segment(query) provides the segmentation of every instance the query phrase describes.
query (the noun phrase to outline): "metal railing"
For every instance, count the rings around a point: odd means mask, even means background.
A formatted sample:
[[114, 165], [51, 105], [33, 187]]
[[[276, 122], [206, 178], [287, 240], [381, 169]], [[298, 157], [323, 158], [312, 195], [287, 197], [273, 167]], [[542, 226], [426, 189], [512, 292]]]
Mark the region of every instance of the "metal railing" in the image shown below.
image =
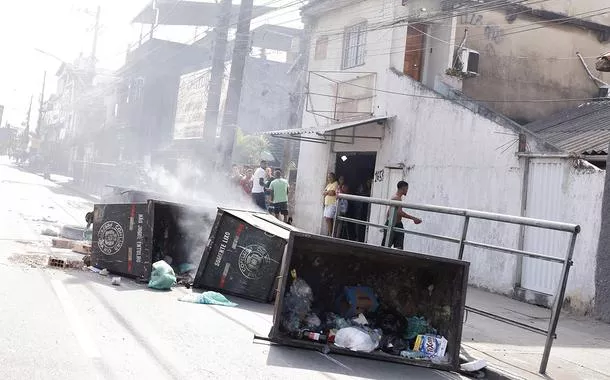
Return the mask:
[[[396, 232], [414, 235], [458, 244], [457, 258], [463, 261], [464, 251], [466, 246], [482, 248], [555, 263], [562, 264], [562, 272], [551, 311], [549, 326], [547, 330], [542, 329], [501, 316], [478, 309], [466, 306], [467, 311], [547, 336], [539, 371], [541, 374], [545, 374], [553, 341], [556, 337], [556, 330], [564, 299], [570, 267], [573, 263], [572, 259], [576, 241], [580, 229], [580, 225], [537, 219], [464, 209], [422, 204], [413, 204], [404, 202], [343, 194], [338, 194], [336, 198], [354, 202], [361, 202], [391, 207], [386, 225], [336, 215], [332, 233], [336, 236], [337, 221], [351, 223], [384, 229], [385, 233], [384, 246], [389, 247], [392, 241], [392, 234]], [[552, 230], [570, 233], [571, 238], [565, 258], [556, 257], [534, 252], [510, 248], [473, 241], [468, 239], [469, 224], [471, 219], [477, 219]], [[401, 208], [463, 217], [462, 229], [460, 237], [454, 237], [406, 230], [402, 228], [395, 227], [398, 212]]]

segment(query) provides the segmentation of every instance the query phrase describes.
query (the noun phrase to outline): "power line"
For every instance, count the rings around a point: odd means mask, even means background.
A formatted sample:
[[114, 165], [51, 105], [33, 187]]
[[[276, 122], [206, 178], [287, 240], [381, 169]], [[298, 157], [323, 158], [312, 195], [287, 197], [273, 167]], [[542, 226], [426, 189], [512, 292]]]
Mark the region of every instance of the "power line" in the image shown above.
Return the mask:
[[[511, 33], [503, 33], [501, 37], [517, 34], [550, 26], [560, 25], [570, 21], [571, 20], [582, 20], [582, 18], [577, 18], [573, 16], [552, 20], [544, 20], [537, 22], [530, 23], [526, 25], [522, 25], [507, 29]], [[587, 15], [584, 17], [591, 17], [608, 13], [610, 11], [604, 11], [610, 8], [609, 7], [599, 9], [581, 13], [576, 15]], [[377, 50], [381, 51], [386, 49], [369, 49], [366, 56], [380, 56], [402, 52], [403, 50], [391, 51], [378, 54], [368, 54], [368, 52]], [[484, 32], [483, 34], [474, 35], [480, 38], [471, 39], [470, 37], [469, 42], [475, 42], [482, 41], [488, 38]], [[424, 51], [428, 49], [424, 47], [425, 48], [405, 50], [404, 51], [405, 53], [410, 52]], [[549, 58], [549, 60], [558, 59], [573, 59], [577, 57], [564, 57], [560, 58]], [[341, 54], [340, 56], [330, 57], [326, 58], [334, 60], [342, 58]], [[540, 24], [552, 24], [532, 28], [528, 28], [534, 25], [538, 25]], [[435, 37], [435, 39], [447, 44], [452, 44], [449, 42]], [[415, 29], [429, 36], [431, 35], [420, 30]], [[596, 58], [594, 57], [586, 57], [589, 58]]]
[[[524, 100], [516, 99], [503, 100], [495, 99], [467, 99], [467, 101], [485, 103], [527, 103], [531, 102], [540, 103], [566, 102], [587, 101], [600, 100], [598, 98], [567, 98], [563, 99], [528, 99]], [[349, 82], [341, 82], [342, 84], [378, 92], [409, 97], [432, 99], [439, 100], [451, 100], [440, 96], [411, 94], [407, 93], [364, 86]], [[314, 72], [311, 73], [332, 82], [337, 82], [332, 79], [324, 75]], [[329, 95], [333, 97], [335, 96]]]

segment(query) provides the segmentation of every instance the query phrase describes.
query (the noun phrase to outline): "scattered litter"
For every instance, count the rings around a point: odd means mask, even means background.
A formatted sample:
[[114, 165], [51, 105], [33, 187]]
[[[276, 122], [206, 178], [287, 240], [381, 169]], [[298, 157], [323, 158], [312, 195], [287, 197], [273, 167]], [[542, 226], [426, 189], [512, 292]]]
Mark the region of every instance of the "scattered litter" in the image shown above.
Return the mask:
[[91, 256], [89, 255], [85, 255], [83, 258], [83, 264], [87, 267], [91, 266]]
[[121, 282], [121, 277], [112, 277], [111, 283], [113, 284], [111, 285], [119, 286]]
[[476, 360], [469, 362], [461, 364], [460, 369], [467, 372], [475, 372], [480, 370], [486, 367], [487, 366], [487, 362], [483, 359], [478, 359], [480, 360]]
[[193, 293], [187, 294], [180, 298], [179, 301], [186, 302], [201, 304], [214, 305], [233, 307], [238, 305], [230, 301], [223, 295], [217, 292], [211, 291], [207, 291], [202, 293]]
[[404, 338], [410, 340], [417, 338], [418, 335], [427, 334], [436, 334], [436, 330], [430, 327], [429, 324], [424, 317], [413, 316], [415, 317], [407, 318], [407, 328], [404, 334]]
[[195, 270], [196, 268], [194, 264], [190, 263], [183, 263], [179, 265], [178, 266], [178, 272], [179, 274], [183, 274], [188, 273]]
[[321, 325], [321, 321], [319, 317], [315, 314], [312, 313], [307, 316], [305, 320], [305, 326], [310, 329], [316, 329], [320, 327]]
[[296, 270], [292, 269], [291, 274], [293, 281], [289, 290], [285, 296], [285, 306], [284, 310], [286, 315], [282, 320], [285, 329], [289, 332], [295, 333], [300, 330], [305, 319], [310, 312], [313, 299], [313, 293], [311, 287], [303, 280], [297, 277]]
[[45, 228], [47, 229], [42, 230], [41, 234], [45, 236], [57, 237], [59, 234], [57, 230], [49, 228]]
[[417, 360], [421, 360], [426, 359], [426, 357], [424, 353], [417, 351], [407, 350], [405, 350], [400, 352], [400, 356], [408, 359]]
[[103, 276], [107, 276], [109, 273], [109, 271], [105, 268], [101, 270], [98, 273]]
[[101, 269], [91, 266], [88, 266], [88, 269], [93, 272], [99, 274], [101, 271]]
[[70, 240], [58, 238], [54, 239], [52, 239], [52, 245], [54, 248], [65, 249], [71, 249], [73, 248], [73, 244], [74, 242]]
[[447, 341], [444, 337], [440, 337], [428, 335], [418, 335], [415, 342], [414, 347], [414, 351], [419, 351], [425, 354], [425, 356], [430, 358], [437, 357], [444, 357], [447, 346]]
[[352, 320], [355, 324], [362, 325], [368, 325], [368, 321], [364, 315], [363, 314], [359, 314], [358, 317], [352, 319]]
[[83, 240], [84, 236], [85, 229], [83, 227], [77, 226], [69, 226], [65, 225], [67, 226], [62, 226], [60, 232], [60, 236], [63, 238], [71, 240], [76, 240], [78, 241]]
[[165, 261], [161, 260], [156, 262], [152, 264], [153, 270], [151, 274], [149, 283], [147, 287], [159, 290], [168, 290], [176, 284], [176, 277], [173, 268]]
[[367, 352], [371, 352], [377, 348], [380, 341], [381, 335], [378, 331], [368, 330], [358, 327], [349, 327], [338, 330], [335, 337], [335, 344], [336, 346], [349, 349], [353, 351]]
[[76, 253], [78, 253], [86, 255], [90, 255], [91, 253], [91, 246], [90, 244], [82, 243], [73, 243], [72, 247], [72, 251]]
[[373, 289], [369, 287], [361, 286], [346, 286], [343, 293], [341, 295], [337, 300], [337, 306], [339, 313], [348, 318], [352, 318], [362, 313], [375, 312], [380, 305]]

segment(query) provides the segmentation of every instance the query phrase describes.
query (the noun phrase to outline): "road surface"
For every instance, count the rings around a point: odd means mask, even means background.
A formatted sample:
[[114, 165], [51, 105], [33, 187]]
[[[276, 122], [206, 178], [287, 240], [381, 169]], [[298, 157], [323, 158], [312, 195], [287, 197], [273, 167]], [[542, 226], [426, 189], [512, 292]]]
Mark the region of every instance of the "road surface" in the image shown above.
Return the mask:
[[354, 378], [377, 379], [461, 379], [458, 375], [439, 371], [341, 356], [327, 356], [318, 352], [275, 346], [253, 340], [254, 334], [267, 336], [272, 323], [272, 306], [231, 298], [240, 305], [235, 309], [178, 302], [178, 298], [189, 290], [177, 288], [169, 292], [154, 292], [140, 284], [124, 279], [119, 287], [111, 286], [110, 278], [82, 270], [58, 270], [41, 265], [51, 251], [49, 238], [41, 235], [41, 230], [63, 224], [83, 224], [85, 212], [92, 210], [92, 203], [62, 186], [11, 166], [4, 158], [0, 158], [0, 299], [0, 375], [2, 379], [188, 379], [215, 378], [250, 379], [343, 379]]

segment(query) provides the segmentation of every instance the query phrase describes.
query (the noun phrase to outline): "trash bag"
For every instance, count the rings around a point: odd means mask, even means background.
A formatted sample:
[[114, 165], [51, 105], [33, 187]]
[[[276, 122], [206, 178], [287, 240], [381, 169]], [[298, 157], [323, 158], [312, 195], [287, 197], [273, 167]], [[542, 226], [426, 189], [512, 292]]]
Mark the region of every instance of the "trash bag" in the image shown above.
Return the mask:
[[292, 269], [291, 274], [293, 278], [293, 282], [285, 296], [283, 314], [284, 312], [284, 317], [282, 320], [283, 327], [289, 332], [298, 332], [302, 326], [304, 321], [310, 313], [313, 300], [313, 293], [310, 286], [303, 280], [296, 277], [296, 271]]
[[337, 330], [352, 326], [352, 323], [344, 318], [336, 314], [331, 312], [326, 314], [326, 318], [325, 323], [327, 329], [337, 329]]
[[335, 339], [335, 344], [336, 346], [349, 349], [353, 351], [367, 352], [371, 352], [379, 346], [381, 335], [378, 331], [357, 327], [349, 327], [338, 330]]
[[174, 271], [171, 266], [164, 261], [160, 260], [152, 264], [153, 269], [148, 286], [150, 288], [161, 290], [168, 290], [176, 284], [176, 277]]
[[392, 335], [384, 335], [380, 342], [380, 346], [381, 350], [387, 353], [395, 355], [400, 355], [402, 351], [407, 350], [409, 347], [407, 341], [399, 337]]
[[343, 291], [336, 300], [336, 311], [347, 318], [352, 318], [362, 313], [364, 314], [376, 311], [379, 306], [379, 301], [372, 288], [364, 286], [346, 286]]
[[308, 329], [312, 330], [316, 330], [320, 327], [322, 323], [320, 319], [316, 314], [312, 313], [306, 317], [305, 321], [305, 327]]
[[237, 306], [237, 304], [230, 301], [223, 295], [217, 292], [211, 291], [207, 291], [202, 293], [193, 293], [187, 294], [180, 298], [179, 301], [186, 302], [201, 304], [214, 305], [233, 307]]
[[408, 340], [414, 340], [418, 335], [431, 334], [436, 334], [436, 330], [431, 327], [424, 317], [419, 317], [415, 316], [413, 317], [407, 318], [407, 328], [405, 329], [403, 337]]

